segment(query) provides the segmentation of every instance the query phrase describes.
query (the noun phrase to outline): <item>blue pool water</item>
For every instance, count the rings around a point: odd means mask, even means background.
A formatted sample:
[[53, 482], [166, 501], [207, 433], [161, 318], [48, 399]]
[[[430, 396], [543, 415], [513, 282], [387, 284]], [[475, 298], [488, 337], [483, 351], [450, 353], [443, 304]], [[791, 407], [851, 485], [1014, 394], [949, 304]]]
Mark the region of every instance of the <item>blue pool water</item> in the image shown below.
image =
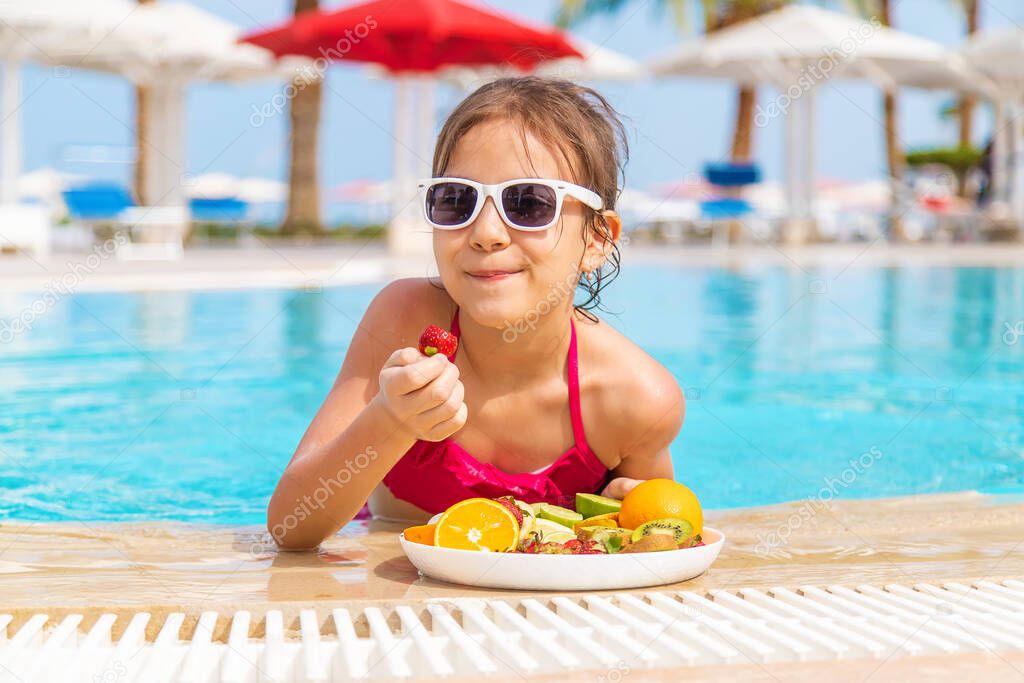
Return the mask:
[[[606, 293], [609, 320], [666, 365], [679, 380], [689, 397], [687, 421], [672, 449], [678, 477], [696, 489], [707, 507], [730, 507], [818, 497], [858, 498], [972, 489], [1003, 492], [1024, 492], [1024, 269], [940, 268], [823, 270], [768, 267], [734, 270], [630, 265]], [[168, 519], [224, 523], [263, 523], [267, 499], [292, 450], [331, 384], [357, 320], [379, 285], [312, 291], [284, 291], [87, 294], [63, 298], [33, 319], [31, 329], [0, 345], [0, 518], [47, 520], [117, 520]], [[30, 296], [0, 295], [0, 324], [33, 305]]]

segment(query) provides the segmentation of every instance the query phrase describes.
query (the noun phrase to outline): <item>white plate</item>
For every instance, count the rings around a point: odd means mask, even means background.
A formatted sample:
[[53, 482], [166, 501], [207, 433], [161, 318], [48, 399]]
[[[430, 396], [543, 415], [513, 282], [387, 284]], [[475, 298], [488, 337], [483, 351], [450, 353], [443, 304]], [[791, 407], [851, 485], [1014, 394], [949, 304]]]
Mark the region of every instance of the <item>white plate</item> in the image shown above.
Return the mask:
[[686, 549], [641, 553], [586, 555], [555, 555], [515, 553], [495, 553], [443, 548], [408, 541], [399, 533], [400, 544], [409, 559], [423, 575], [447, 582], [483, 587], [525, 590], [569, 590], [574, 591], [636, 588], [669, 584], [695, 578], [707, 570], [717, 557], [725, 541], [724, 533], [705, 525], [702, 536], [706, 545]]

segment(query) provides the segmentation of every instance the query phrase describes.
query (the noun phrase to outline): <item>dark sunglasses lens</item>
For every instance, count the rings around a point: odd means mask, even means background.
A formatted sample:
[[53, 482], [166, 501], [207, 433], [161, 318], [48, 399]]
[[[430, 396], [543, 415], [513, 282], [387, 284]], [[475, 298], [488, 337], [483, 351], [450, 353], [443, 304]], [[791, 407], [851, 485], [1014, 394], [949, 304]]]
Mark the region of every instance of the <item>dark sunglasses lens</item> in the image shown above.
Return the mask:
[[506, 188], [502, 194], [502, 204], [506, 215], [511, 222], [519, 226], [527, 228], [544, 226], [552, 222], [555, 217], [557, 205], [557, 197], [554, 189], [543, 185], [532, 183], [521, 183]]
[[461, 224], [467, 221], [474, 211], [478, 198], [477, 190], [469, 185], [453, 182], [446, 182], [428, 187], [426, 194], [426, 211], [428, 219], [435, 224], [448, 226]]

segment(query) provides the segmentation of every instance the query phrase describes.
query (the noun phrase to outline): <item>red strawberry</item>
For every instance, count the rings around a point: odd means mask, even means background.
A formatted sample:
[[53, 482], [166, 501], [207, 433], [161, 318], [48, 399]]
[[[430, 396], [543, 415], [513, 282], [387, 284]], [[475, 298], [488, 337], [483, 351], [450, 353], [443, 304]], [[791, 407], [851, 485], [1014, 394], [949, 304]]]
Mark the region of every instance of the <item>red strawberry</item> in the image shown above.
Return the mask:
[[419, 340], [419, 351], [425, 355], [430, 356], [441, 353], [450, 358], [454, 356], [458, 345], [458, 338], [449, 332], [435, 325], [429, 325], [422, 334]]
[[493, 500], [500, 503], [506, 507], [513, 515], [517, 520], [518, 524], [522, 527], [524, 520], [524, 516], [523, 512], [515, 503], [511, 496], [504, 496]]
[[587, 554], [605, 554], [600, 550], [598, 550], [594, 541], [588, 540], [573, 539], [562, 543], [562, 548], [569, 553], [578, 555]]

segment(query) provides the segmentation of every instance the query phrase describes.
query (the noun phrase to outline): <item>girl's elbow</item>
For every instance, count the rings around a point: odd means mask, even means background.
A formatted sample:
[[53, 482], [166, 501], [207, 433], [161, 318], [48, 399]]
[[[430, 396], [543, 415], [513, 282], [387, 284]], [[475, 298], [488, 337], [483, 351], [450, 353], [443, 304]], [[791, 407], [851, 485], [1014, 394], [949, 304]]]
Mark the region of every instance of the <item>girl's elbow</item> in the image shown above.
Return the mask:
[[299, 515], [294, 512], [282, 512], [273, 496], [267, 508], [267, 529], [269, 533], [279, 550], [310, 550], [318, 547], [323, 538], [314, 538], [310, 535], [309, 522], [305, 519], [299, 519]]
[[267, 528], [279, 551], [295, 551], [314, 550], [318, 548], [323, 539], [311, 537], [306, 531], [297, 526], [290, 529], [279, 521], [268, 515]]

